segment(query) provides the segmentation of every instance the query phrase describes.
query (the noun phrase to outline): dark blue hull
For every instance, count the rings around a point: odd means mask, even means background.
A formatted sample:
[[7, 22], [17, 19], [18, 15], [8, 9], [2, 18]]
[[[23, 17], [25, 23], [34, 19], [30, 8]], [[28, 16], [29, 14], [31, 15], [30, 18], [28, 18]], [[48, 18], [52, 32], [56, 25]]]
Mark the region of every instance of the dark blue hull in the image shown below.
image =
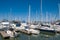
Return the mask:
[[48, 32], [55, 33], [57, 32], [54, 30], [48, 30], [40, 29], [40, 31]]

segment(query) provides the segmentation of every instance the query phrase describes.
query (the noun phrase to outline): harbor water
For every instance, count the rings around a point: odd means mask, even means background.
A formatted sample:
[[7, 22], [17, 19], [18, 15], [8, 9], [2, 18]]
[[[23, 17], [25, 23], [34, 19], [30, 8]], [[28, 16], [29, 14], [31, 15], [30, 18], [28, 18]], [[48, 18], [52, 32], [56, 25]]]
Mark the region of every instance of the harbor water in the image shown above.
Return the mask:
[[23, 33], [19, 33], [21, 34], [17, 37], [13, 38], [5, 39], [0, 35], [0, 40], [60, 40], [60, 34], [56, 33], [52, 33], [44, 32], [40, 32], [40, 34], [39, 35], [35, 35], [31, 34], [33, 35], [28, 35]]

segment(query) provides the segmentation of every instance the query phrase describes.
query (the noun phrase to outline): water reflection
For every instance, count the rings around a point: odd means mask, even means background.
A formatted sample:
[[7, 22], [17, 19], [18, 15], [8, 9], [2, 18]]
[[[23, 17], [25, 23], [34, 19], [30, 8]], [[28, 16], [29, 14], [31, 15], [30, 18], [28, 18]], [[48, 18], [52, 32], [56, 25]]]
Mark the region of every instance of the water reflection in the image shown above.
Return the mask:
[[16, 38], [4, 39], [1, 37], [0, 36], [0, 40], [60, 40], [60, 34], [50, 33], [44, 32], [40, 32], [40, 34], [38, 35], [29, 35], [22, 33], [20, 33], [19, 37]]
[[17, 38], [13, 38], [5, 39], [2, 38], [2, 40], [19, 40], [18, 36]]

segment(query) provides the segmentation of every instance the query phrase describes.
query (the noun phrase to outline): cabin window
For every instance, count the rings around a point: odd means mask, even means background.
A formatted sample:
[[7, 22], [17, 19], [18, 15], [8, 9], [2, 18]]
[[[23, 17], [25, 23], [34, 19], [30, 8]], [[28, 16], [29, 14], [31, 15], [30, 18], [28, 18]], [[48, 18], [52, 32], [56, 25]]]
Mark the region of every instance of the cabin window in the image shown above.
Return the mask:
[[17, 27], [20, 27], [22, 25], [20, 24], [16, 24]]
[[22, 21], [22, 23], [27, 23], [24, 21]]
[[4, 26], [9, 26], [9, 24], [4, 24]]
[[27, 29], [30, 27], [26, 26], [24, 27]]
[[40, 25], [46, 27], [51, 27], [48, 25]]

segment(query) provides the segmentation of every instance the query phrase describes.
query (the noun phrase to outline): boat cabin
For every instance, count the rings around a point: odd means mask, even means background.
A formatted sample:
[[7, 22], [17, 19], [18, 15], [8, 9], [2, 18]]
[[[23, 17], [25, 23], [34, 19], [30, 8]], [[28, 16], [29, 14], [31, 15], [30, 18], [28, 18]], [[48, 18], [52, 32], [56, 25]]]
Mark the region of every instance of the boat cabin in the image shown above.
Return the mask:
[[60, 25], [60, 22], [56, 22], [56, 25]]
[[45, 25], [41, 24], [41, 26], [47, 27], [51, 27], [49, 25]]
[[1, 25], [4, 27], [9, 27], [9, 24], [11, 24], [7, 21], [3, 21], [5, 22], [1, 22]]

